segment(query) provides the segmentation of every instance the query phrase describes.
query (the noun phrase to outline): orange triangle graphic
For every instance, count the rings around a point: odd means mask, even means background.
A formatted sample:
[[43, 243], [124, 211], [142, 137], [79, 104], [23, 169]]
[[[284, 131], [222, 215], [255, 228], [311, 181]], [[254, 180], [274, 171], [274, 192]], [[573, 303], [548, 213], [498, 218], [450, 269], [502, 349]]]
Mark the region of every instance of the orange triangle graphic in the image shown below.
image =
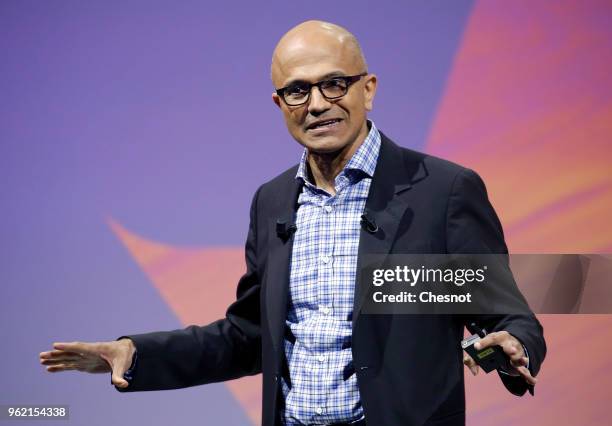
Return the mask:
[[[162, 297], [185, 326], [192, 324], [207, 324], [224, 316], [226, 308], [235, 300], [236, 283], [245, 270], [244, 253], [243, 248], [181, 248], [149, 240], [129, 231], [110, 217], [108, 223], [113, 232], [125, 246], [141, 269], [151, 281]], [[261, 375], [229, 381], [225, 383], [236, 399], [245, 410], [253, 424], [259, 424], [261, 416]]]

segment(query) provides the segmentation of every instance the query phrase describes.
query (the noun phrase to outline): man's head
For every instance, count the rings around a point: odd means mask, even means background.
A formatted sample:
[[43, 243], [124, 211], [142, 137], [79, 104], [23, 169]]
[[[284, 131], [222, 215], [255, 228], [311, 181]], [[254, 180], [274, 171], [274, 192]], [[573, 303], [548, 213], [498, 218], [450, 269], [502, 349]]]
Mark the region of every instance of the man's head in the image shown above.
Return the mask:
[[[311, 84], [343, 76], [357, 76], [367, 72], [367, 66], [360, 47], [355, 37], [345, 29], [337, 25], [320, 21], [306, 21], [293, 28], [284, 35], [275, 48], [272, 60], [271, 77], [275, 90], [289, 86], [289, 93], [296, 93], [308, 86], [303, 83]], [[371, 110], [376, 88], [376, 75], [367, 74], [352, 82], [348, 82], [348, 89], [345, 95], [334, 99], [324, 97], [321, 87], [312, 87], [305, 103], [296, 106], [288, 105], [286, 101], [274, 91], [272, 95], [273, 101], [282, 111], [289, 131], [296, 140], [312, 152], [321, 153], [333, 153], [349, 149], [355, 141], [361, 141], [367, 135], [366, 114]], [[328, 95], [333, 94], [336, 85], [343, 85], [343, 81], [337, 80], [326, 86]]]

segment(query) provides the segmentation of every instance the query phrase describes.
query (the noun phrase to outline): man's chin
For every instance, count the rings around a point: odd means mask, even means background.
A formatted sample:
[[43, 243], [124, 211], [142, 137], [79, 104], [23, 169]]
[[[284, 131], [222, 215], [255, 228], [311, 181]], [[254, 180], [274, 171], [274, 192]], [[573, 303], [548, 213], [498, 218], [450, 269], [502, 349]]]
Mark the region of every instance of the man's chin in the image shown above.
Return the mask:
[[303, 144], [308, 150], [310, 152], [318, 154], [331, 154], [336, 153], [342, 150], [346, 147], [347, 143], [335, 137], [326, 136], [328, 137], [307, 138]]

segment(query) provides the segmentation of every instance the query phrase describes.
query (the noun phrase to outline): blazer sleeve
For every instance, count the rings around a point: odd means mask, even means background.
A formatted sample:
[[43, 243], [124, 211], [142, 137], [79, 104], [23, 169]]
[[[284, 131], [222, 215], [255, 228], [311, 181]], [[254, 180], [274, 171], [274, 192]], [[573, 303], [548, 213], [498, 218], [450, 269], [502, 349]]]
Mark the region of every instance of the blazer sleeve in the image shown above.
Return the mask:
[[124, 389], [115, 388], [122, 392], [174, 389], [233, 379], [248, 375], [253, 375], [261, 372], [261, 357], [260, 300], [260, 281], [257, 266], [257, 208], [259, 190], [254, 195], [250, 210], [250, 223], [245, 248], [246, 272], [239, 281], [237, 291], [237, 300], [227, 308], [225, 317], [205, 326], [192, 325], [184, 329], [123, 336], [133, 340], [137, 351], [137, 359], [128, 388]]
[[[488, 198], [485, 184], [477, 173], [469, 169], [463, 169], [455, 178], [449, 199], [447, 211], [447, 253], [482, 254], [503, 254], [507, 255], [508, 251], [505, 242], [501, 224]], [[529, 357], [529, 368], [533, 376], [537, 375], [546, 353], [546, 345], [541, 324], [533, 314], [518, 314], [516, 315], [473, 315], [464, 317], [464, 323], [470, 329], [469, 324], [474, 322], [489, 332], [505, 330], [518, 339], [528, 351]], [[528, 384], [523, 378], [500, 373], [500, 377], [506, 388], [513, 394], [521, 396], [528, 390], [532, 395], [534, 391], [533, 386]]]

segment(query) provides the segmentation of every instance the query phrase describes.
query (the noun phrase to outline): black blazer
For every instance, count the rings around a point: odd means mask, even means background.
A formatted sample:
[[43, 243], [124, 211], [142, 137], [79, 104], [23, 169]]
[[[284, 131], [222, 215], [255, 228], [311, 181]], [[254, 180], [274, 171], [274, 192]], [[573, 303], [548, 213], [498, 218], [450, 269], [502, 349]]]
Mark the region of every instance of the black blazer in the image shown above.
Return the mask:
[[[227, 310], [226, 317], [206, 326], [191, 326], [186, 329], [129, 336], [137, 347], [138, 359], [131, 384], [126, 391], [171, 389], [227, 380], [263, 372], [263, 425], [280, 425], [279, 408], [284, 403], [279, 385], [281, 374], [288, 374], [283, 349], [292, 238], [282, 239], [276, 233], [277, 219], [291, 220], [295, 215], [301, 184], [295, 179], [297, 165], [257, 189], [250, 210], [250, 224], [245, 250], [247, 270], [238, 283], [237, 299]], [[490, 331], [506, 330], [520, 340], [528, 350], [532, 374], [537, 374], [546, 352], [542, 327], [533, 315], [479, 316], [475, 318], [445, 315], [371, 315], [359, 313], [367, 290], [356, 280], [352, 348], [354, 366], [367, 423], [374, 426], [419, 425], [463, 425], [465, 420], [464, 373], [460, 343], [465, 325], [473, 321]], [[374, 234], [361, 230], [359, 246], [359, 262], [365, 253], [507, 253], [502, 227], [488, 199], [484, 183], [475, 172], [445, 160], [399, 147], [382, 134], [381, 151], [365, 207], [381, 229]], [[499, 374], [508, 390], [518, 396], [533, 390], [523, 379]]]

